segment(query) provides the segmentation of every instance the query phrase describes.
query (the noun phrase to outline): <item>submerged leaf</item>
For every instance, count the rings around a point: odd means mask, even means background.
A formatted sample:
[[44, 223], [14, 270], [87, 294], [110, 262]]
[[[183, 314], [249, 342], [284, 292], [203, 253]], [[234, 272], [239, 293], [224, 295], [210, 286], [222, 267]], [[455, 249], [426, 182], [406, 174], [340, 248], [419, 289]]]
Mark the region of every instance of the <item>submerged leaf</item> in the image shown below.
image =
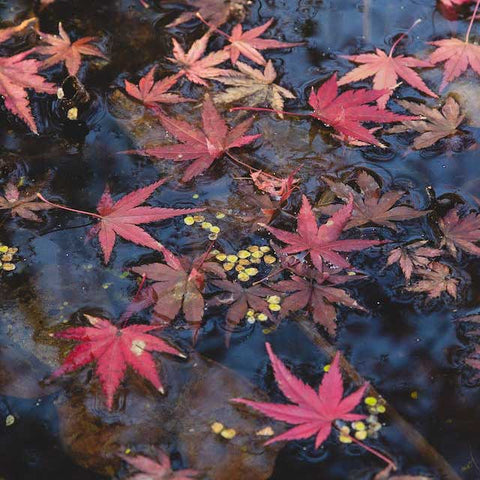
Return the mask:
[[417, 269], [413, 272], [424, 279], [422, 279], [410, 287], [405, 288], [409, 291], [420, 293], [426, 293], [429, 299], [438, 298], [444, 292], [446, 292], [455, 299], [457, 298], [457, 288], [459, 283], [458, 279], [451, 276], [451, 270], [449, 266], [439, 262], [432, 262], [425, 268]]
[[457, 257], [457, 247], [473, 255], [480, 255], [480, 248], [476, 244], [480, 239], [480, 214], [475, 213], [471, 213], [462, 218], [459, 215], [459, 206], [450, 210], [445, 216], [439, 220], [439, 226], [443, 235], [441, 246], [445, 246], [453, 257]]
[[21, 217], [25, 219], [40, 222], [41, 220], [40, 216], [36, 212], [53, 208], [52, 206], [39, 201], [38, 200], [36, 193], [32, 194], [27, 194], [21, 195], [16, 185], [12, 183], [8, 183], [4, 189], [4, 196], [0, 196], [0, 210], [11, 210], [11, 215]]

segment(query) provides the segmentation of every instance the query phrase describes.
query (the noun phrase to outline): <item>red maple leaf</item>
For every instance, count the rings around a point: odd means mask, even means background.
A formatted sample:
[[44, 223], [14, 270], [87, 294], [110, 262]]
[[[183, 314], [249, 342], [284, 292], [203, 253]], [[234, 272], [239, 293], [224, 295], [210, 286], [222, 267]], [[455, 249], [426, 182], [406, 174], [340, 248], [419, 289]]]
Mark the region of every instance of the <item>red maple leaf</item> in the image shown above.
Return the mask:
[[290, 197], [296, 185], [300, 181], [294, 177], [298, 170], [293, 172], [286, 178], [278, 178], [272, 175], [266, 173], [261, 170], [259, 170], [249, 174], [258, 189], [267, 193], [282, 204]]
[[148, 380], [163, 394], [163, 388], [150, 352], [154, 351], [168, 353], [185, 358], [183, 354], [161, 339], [147, 333], [158, 326], [133, 325], [119, 329], [108, 320], [90, 315], [84, 315], [92, 326], [71, 328], [55, 334], [56, 338], [64, 338], [81, 342], [68, 355], [60, 368], [51, 375], [55, 378], [78, 369], [89, 363], [96, 361], [96, 373], [100, 380], [106, 399], [106, 403], [109, 410], [112, 408], [114, 395], [124, 376], [128, 364], [139, 374]]
[[154, 460], [143, 455], [137, 455], [133, 456], [121, 454], [118, 455], [130, 465], [141, 472], [127, 478], [127, 480], [192, 480], [199, 472], [189, 469], [174, 471], [172, 469], [170, 458], [162, 450], [157, 450], [156, 453], [157, 458]]
[[315, 322], [323, 326], [332, 337], [336, 332], [336, 318], [337, 314], [335, 304], [343, 305], [350, 308], [354, 308], [363, 311], [367, 311], [344, 290], [336, 286], [352, 280], [360, 279], [361, 275], [341, 275], [337, 273], [320, 273], [315, 270], [308, 270], [301, 276], [293, 275], [291, 279], [278, 282], [273, 287], [274, 289], [289, 294], [282, 302], [282, 307], [280, 315], [282, 319], [291, 312], [306, 309], [310, 309]]
[[464, 41], [457, 38], [451, 38], [430, 42], [431, 45], [438, 47], [429, 57], [429, 61], [433, 64], [445, 62], [443, 79], [440, 88], [441, 92], [446, 86], [446, 85], [464, 73], [469, 66], [480, 76], [480, 46], [469, 42], [470, 33], [480, 4], [477, 1]]
[[185, 75], [190, 81], [205, 86], [209, 86], [205, 79], [210, 79], [222, 76], [228, 76], [234, 71], [227, 69], [216, 68], [216, 66], [226, 61], [229, 57], [229, 53], [224, 50], [213, 52], [202, 58], [205, 52], [210, 36], [210, 32], [208, 32], [193, 43], [187, 54], [175, 38], [172, 39], [173, 45], [173, 58], [168, 58], [169, 61], [176, 64], [180, 67], [179, 76]]
[[154, 77], [156, 67], [154, 66], [145, 76], [140, 79], [138, 86], [126, 80], [125, 81], [125, 88], [128, 94], [134, 98], [140, 101], [147, 106], [156, 103], [162, 103], [173, 104], [183, 102], [193, 101], [192, 99], [188, 99], [176, 94], [173, 94], [168, 92], [176, 83], [179, 77], [178, 75], [170, 76], [155, 82]]
[[418, 269], [427, 268], [433, 258], [440, 256], [442, 254], [442, 250], [424, 246], [428, 241], [423, 240], [401, 247], [396, 248], [390, 251], [387, 261], [387, 267], [398, 262], [407, 282], [409, 281], [413, 272]]
[[97, 37], [84, 37], [79, 39], [72, 43], [68, 35], [63, 28], [60, 22], [58, 26], [59, 31], [59, 35], [41, 33], [41, 39], [49, 45], [47, 46], [41, 46], [36, 48], [36, 52], [42, 55], [47, 55], [50, 57], [42, 62], [42, 68], [47, 68], [58, 63], [65, 62], [66, 67], [70, 75], [76, 75], [80, 67], [82, 55], [95, 56], [105, 59], [107, 58], [98, 48], [89, 43], [95, 41]]
[[187, 258], [177, 258], [173, 254], [165, 255], [166, 264], [160, 263], [147, 264], [132, 268], [132, 271], [156, 282], [147, 288], [139, 300], [139, 308], [134, 307], [136, 311], [145, 308], [150, 304], [154, 304], [154, 314], [156, 318], [169, 322], [175, 318], [182, 309], [185, 316], [185, 320], [197, 330], [200, 326], [204, 313], [205, 303], [203, 297], [203, 293], [205, 285], [205, 273], [208, 272], [220, 277], [225, 277], [225, 273], [222, 267], [217, 263], [208, 261], [210, 257], [208, 252], [192, 261]]
[[376, 106], [366, 105], [377, 100], [389, 92], [385, 90], [369, 90], [363, 89], [351, 90], [338, 94], [338, 86], [336, 74], [334, 74], [318, 88], [317, 93], [312, 89], [309, 99], [309, 104], [315, 111], [310, 115], [320, 120], [325, 124], [332, 127], [339, 132], [351, 138], [375, 145], [382, 146], [369, 130], [362, 125], [363, 122], [372, 122], [389, 123], [393, 122], [418, 119], [418, 117], [399, 115], [387, 110], [380, 109]]
[[474, 244], [480, 240], [480, 214], [475, 213], [471, 213], [462, 218], [459, 215], [459, 207], [450, 210], [444, 217], [439, 220], [439, 226], [443, 236], [441, 246], [445, 246], [453, 257], [457, 255], [457, 247], [473, 255], [480, 255], [480, 247]]
[[46, 79], [38, 74], [41, 64], [38, 60], [25, 58], [35, 50], [31, 49], [10, 57], [0, 57], [0, 95], [4, 98], [5, 106], [9, 111], [23, 120], [34, 133], [38, 133], [37, 127], [30, 108], [29, 101], [26, 89], [30, 88], [39, 93], [47, 93], [51, 94], [55, 93], [57, 89], [54, 84], [47, 82]]
[[458, 19], [457, 10], [458, 8], [463, 6], [474, 2], [476, 0], [439, 0], [438, 8], [441, 14], [448, 20], [452, 21]]
[[164, 128], [181, 142], [181, 144], [160, 146], [141, 150], [128, 151], [124, 153], [136, 153], [141, 155], [150, 156], [161, 159], [171, 159], [177, 162], [193, 161], [186, 170], [182, 180], [186, 182], [208, 169], [214, 161], [232, 148], [237, 148], [249, 144], [261, 136], [260, 134], [254, 135], [244, 135], [249, 129], [253, 122], [253, 118], [245, 120], [231, 130], [216, 109], [210, 97], [206, 96], [203, 106], [202, 117], [202, 130], [196, 128], [184, 121], [173, 119], [166, 115], [159, 109], [155, 111]]
[[365, 415], [351, 413], [361, 400], [368, 385], [367, 383], [350, 395], [342, 399], [344, 392], [342, 377], [339, 366], [339, 353], [336, 354], [328, 372], [324, 376], [317, 393], [314, 389], [294, 376], [273, 352], [269, 343], [265, 343], [272, 365], [277, 385], [285, 396], [293, 404], [281, 404], [258, 402], [236, 398], [231, 401], [249, 406], [270, 417], [296, 426], [286, 432], [267, 441], [265, 445], [284, 440], [304, 439], [316, 435], [315, 448], [319, 448], [331, 433], [333, 423], [337, 420], [354, 421], [364, 419]]
[[104, 262], [108, 264], [116, 239], [117, 235], [130, 242], [163, 252], [164, 248], [161, 244], [137, 225], [163, 220], [177, 216], [203, 211], [203, 208], [187, 209], [175, 209], [169, 208], [141, 206], [166, 179], [162, 179], [150, 185], [127, 194], [114, 203], [108, 185], [97, 206], [98, 214], [94, 213], [76, 210], [49, 202], [42, 195], [38, 194], [39, 198], [49, 204], [62, 209], [91, 216], [96, 218], [100, 221], [86, 234], [88, 239], [93, 238], [98, 234], [100, 243], [104, 256]]
[[430, 62], [421, 60], [414, 57], [407, 57], [403, 55], [393, 56], [395, 48], [403, 36], [395, 42], [390, 50], [388, 55], [382, 50], [377, 48], [375, 53], [364, 54], [348, 56], [343, 57], [353, 62], [363, 64], [352, 70], [339, 80], [338, 84], [339, 86], [362, 80], [373, 76], [373, 88], [376, 90], [386, 90], [386, 93], [376, 100], [378, 105], [381, 109], [386, 108], [387, 101], [390, 98], [398, 84], [398, 76], [413, 87], [426, 94], [435, 98], [439, 97], [434, 92], [430, 90], [418, 74], [411, 68], [418, 67], [424, 68], [433, 66]]
[[348, 252], [360, 250], [373, 246], [382, 244], [387, 242], [380, 240], [367, 240], [355, 239], [339, 240], [340, 236], [352, 216], [353, 206], [353, 197], [349, 199], [348, 203], [335, 213], [325, 224], [318, 226], [315, 216], [306, 196], [303, 195], [301, 208], [297, 218], [297, 233], [292, 233], [269, 226], [262, 225], [283, 242], [289, 245], [281, 250], [288, 255], [305, 251], [309, 253], [311, 261], [321, 273], [323, 269], [323, 261], [327, 261], [336, 266], [344, 268], [350, 267], [349, 262], [337, 252]]
[[286, 48], [290, 48], [303, 45], [303, 42], [292, 43], [279, 41], [274, 39], [265, 39], [259, 38], [271, 25], [275, 19], [272, 18], [262, 25], [254, 28], [250, 30], [244, 31], [241, 24], [237, 24], [233, 27], [231, 36], [204, 21], [199, 14], [198, 16], [211, 28], [228, 39], [231, 45], [225, 47], [224, 51], [229, 52], [231, 62], [235, 65], [241, 54], [254, 62], [261, 65], [266, 65], [266, 60], [258, 50]]

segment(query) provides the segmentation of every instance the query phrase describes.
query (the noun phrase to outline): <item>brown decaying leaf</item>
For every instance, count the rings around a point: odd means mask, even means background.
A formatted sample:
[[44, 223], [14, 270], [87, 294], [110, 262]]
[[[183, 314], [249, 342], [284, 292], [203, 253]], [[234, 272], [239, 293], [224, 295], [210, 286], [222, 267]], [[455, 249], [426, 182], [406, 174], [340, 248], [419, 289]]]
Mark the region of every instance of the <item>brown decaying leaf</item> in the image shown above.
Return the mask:
[[[479, 338], [474, 339], [475, 345], [474, 349], [465, 359], [465, 363], [478, 371], [475, 376], [476, 378], [480, 377], [480, 345]], [[472, 323], [480, 327], [480, 315], [472, 315], [458, 319], [458, 321]], [[466, 331], [466, 336], [471, 337], [480, 337], [480, 328], [475, 329]]]
[[423, 104], [401, 100], [397, 101], [401, 106], [415, 115], [425, 117], [422, 120], [406, 121], [400, 125], [396, 125], [389, 129], [386, 133], [401, 133], [411, 130], [415, 130], [421, 134], [414, 139], [413, 145], [414, 149], [421, 149], [430, 147], [443, 138], [447, 137], [457, 132], [458, 127], [463, 121], [465, 117], [460, 111], [460, 107], [453, 97], [449, 96], [441, 109], [431, 108]]
[[[392, 190], [382, 194], [381, 187], [373, 177], [363, 170], [358, 175], [355, 181], [361, 191], [361, 194], [348, 185], [323, 177], [323, 179], [336, 196], [346, 202], [352, 197], [354, 206], [352, 215], [346, 226], [346, 229], [360, 226], [371, 223], [387, 227], [396, 230], [396, 226], [394, 222], [408, 220], [425, 215], [428, 211], [419, 211], [414, 208], [406, 206], [394, 206], [406, 193], [402, 191]], [[320, 208], [321, 212], [328, 215], [332, 215], [338, 211], [344, 205], [330, 205]]]
[[166, 264], [156, 263], [131, 268], [133, 272], [146, 277], [154, 282], [139, 299], [137, 309], [134, 303], [132, 313], [145, 308], [150, 304], [154, 304], [154, 316], [157, 321], [169, 322], [173, 320], [182, 309], [186, 320], [195, 331], [199, 329], [203, 318], [205, 305], [203, 295], [205, 284], [205, 274], [209, 273], [221, 278], [225, 278], [225, 272], [218, 263], [208, 261], [210, 258], [208, 252], [192, 261], [187, 258], [177, 258], [171, 254], [165, 256]]
[[363, 311], [367, 311], [344, 290], [337, 287], [337, 285], [363, 278], [359, 275], [341, 275], [337, 273], [320, 273], [315, 270], [310, 269], [304, 272], [302, 276], [293, 275], [290, 280], [281, 281], [272, 286], [275, 290], [288, 294], [281, 304], [282, 307], [280, 317], [284, 318], [291, 312], [300, 310], [309, 309], [312, 313], [313, 318], [315, 322], [324, 327], [331, 336], [336, 335], [336, 320], [337, 314], [335, 305], [341, 305]]
[[168, 60], [177, 65], [180, 69], [178, 73], [186, 76], [190, 81], [204, 86], [208, 86], [206, 79], [216, 78], [222, 76], [227, 76], [233, 73], [233, 70], [219, 68], [216, 66], [226, 61], [229, 57], [229, 53], [224, 50], [216, 51], [204, 56], [210, 37], [210, 32], [208, 32], [193, 43], [187, 53], [175, 38], [172, 38], [173, 46], [173, 58], [169, 56]]
[[198, 10], [196, 11], [188, 11], [181, 14], [166, 27], [174, 27], [196, 18], [197, 13], [201, 15], [205, 20], [218, 27], [223, 24], [232, 17], [236, 17], [239, 21], [243, 21], [245, 14], [245, 5], [247, 4], [247, 0], [183, 0], [178, 3], [184, 3]]
[[0, 210], [11, 210], [11, 216], [18, 216], [28, 220], [39, 222], [42, 220], [35, 212], [51, 209], [53, 207], [45, 203], [38, 200], [36, 193], [30, 194], [25, 194], [21, 195], [17, 186], [12, 183], [8, 183], [4, 189], [4, 195], [0, 197]]
[[59, 31], [59, 35], [41, 33], [41, 39], [49, 45], [37, 47], [36, 52], [40, 54], [50, 56], [42, 64], [42, 70], [59, 63], [64, 62], [69, 74], [73, 76], [77, 74], [81, 64], [81, 56], [83, 55], [100, 57], [104, 59], [108, 58], [97, 48], [89, 43], [95, 41], [97, 37], [84, 37], [79, 39], [72, 43], [68, 35], [63, 28], [60, 22], [58, 26]]
[[277, 74], [270, 59], [266, 65], [263, 72], [248, 65], [242, 62], [237, 62], [236, 67], [241, 71], [226, 77], [219, 77], [214, 79], [230, 87], [224, 92], [216, 94], [213, 98], [214, 102], [219, 103], [233, 103], [242, 100], [248, 101], [248, 106], [256, 106], [262, 104], [269, 104], [274, 110], [281, 111], [284, 109], [284, 98], [294, 99], [295, 95], [288, 90], [274, 83]]
[[426, 269], [417, 269], [413, 272], [419, 276], [424, 278], [411, 286], [405, 289], [409, 291], [419, 293], [426, 293], [429, 300], [440, 297], [443, 292], [447, 292], [452, 297], [456, 300], [457, 294], [457, 288], [459, 283], [458, 279], [451, 276], [451, 270], [449, 266], [439, 262], [431, 262]]
[[432, 259], [438, 257], [443, 253], [442, 250], [424, 246], [428, 242], [424, 240], [422, 241], [418, 241], [411, 244], [396, 248], [390, 251], [387, 261], [387, 266], [390, 266], [396, 263], [399, 263], [401, 269], [408, 283], [414, 270], [425, 268], [427, 268]]
[[445, 246], [453, 257], [457, 257], [458, 248], [471, 254], [480, 256], [480, 248], [476, 244], [480, 239], [480, 214], [473, 212], [460, 219], [459, 212], [459, 207], [451, 209], [438, 223], [443, 235], [441, 246]]

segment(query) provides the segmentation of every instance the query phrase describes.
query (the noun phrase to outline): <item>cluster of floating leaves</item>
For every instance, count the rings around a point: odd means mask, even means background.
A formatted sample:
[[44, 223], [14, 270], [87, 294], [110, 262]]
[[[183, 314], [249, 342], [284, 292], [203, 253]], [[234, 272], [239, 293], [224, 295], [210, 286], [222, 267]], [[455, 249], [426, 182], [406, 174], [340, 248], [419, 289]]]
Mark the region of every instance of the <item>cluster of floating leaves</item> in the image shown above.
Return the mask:
[[10, 272], [16, 269], [16, 266], [14, 260], [14, 255], [18, 252], [18, 248], [14, 247], [10, 247], [6, 245], [0, 244], [0, 270], [7, 272]]

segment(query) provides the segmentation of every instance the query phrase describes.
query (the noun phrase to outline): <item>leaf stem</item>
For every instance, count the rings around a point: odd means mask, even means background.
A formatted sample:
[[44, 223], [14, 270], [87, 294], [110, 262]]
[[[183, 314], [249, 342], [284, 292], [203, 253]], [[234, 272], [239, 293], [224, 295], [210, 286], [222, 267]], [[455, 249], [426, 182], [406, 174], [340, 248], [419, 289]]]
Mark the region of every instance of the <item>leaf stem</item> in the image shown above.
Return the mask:
[[469, 43], [469, 38], [477, 12], [479, 8], [480, 4], [480, 0], [477, 0], [475, 8], [467, 31], [465, 39], [465, 43]]
[[231, 37], [227, 34], [216, 27], [215, 25], [211, 24], [206, 20], [203, 17], [198, 11], [196, 14], [196, 17], [200, 19], [200, 21], [210, 28], [212, 30], [223, 36], [231, 41]]
[[417, 19], [406, 32], [403, 33], [394, 43], [391, 48], [388, 56], [391, 58], [396, 47], [400, 42], [401, 40], [407, 36], [414, 27], [422, 21], [421, 19]]
[[242, 111], [240, 110], [249, 111], [254, 111], [271, 112], [279, 114], [298, 116], [311, 116], [310, 114], [306, 114], [290, 112], [281, 111], [273, 109], [257, 107], [235, 107], [228, 110], [231, 111]]
[[50, 200], [45, 199], [41, 193], [37, 193], [37, 197], [43, 202], [56, 208], [62, 209], [68, 211], [85, 215], [94, 217], [102, 220], [103, 218], [101, 215], [94, 213], [75, 209], [71, 208], [48, 201]]

